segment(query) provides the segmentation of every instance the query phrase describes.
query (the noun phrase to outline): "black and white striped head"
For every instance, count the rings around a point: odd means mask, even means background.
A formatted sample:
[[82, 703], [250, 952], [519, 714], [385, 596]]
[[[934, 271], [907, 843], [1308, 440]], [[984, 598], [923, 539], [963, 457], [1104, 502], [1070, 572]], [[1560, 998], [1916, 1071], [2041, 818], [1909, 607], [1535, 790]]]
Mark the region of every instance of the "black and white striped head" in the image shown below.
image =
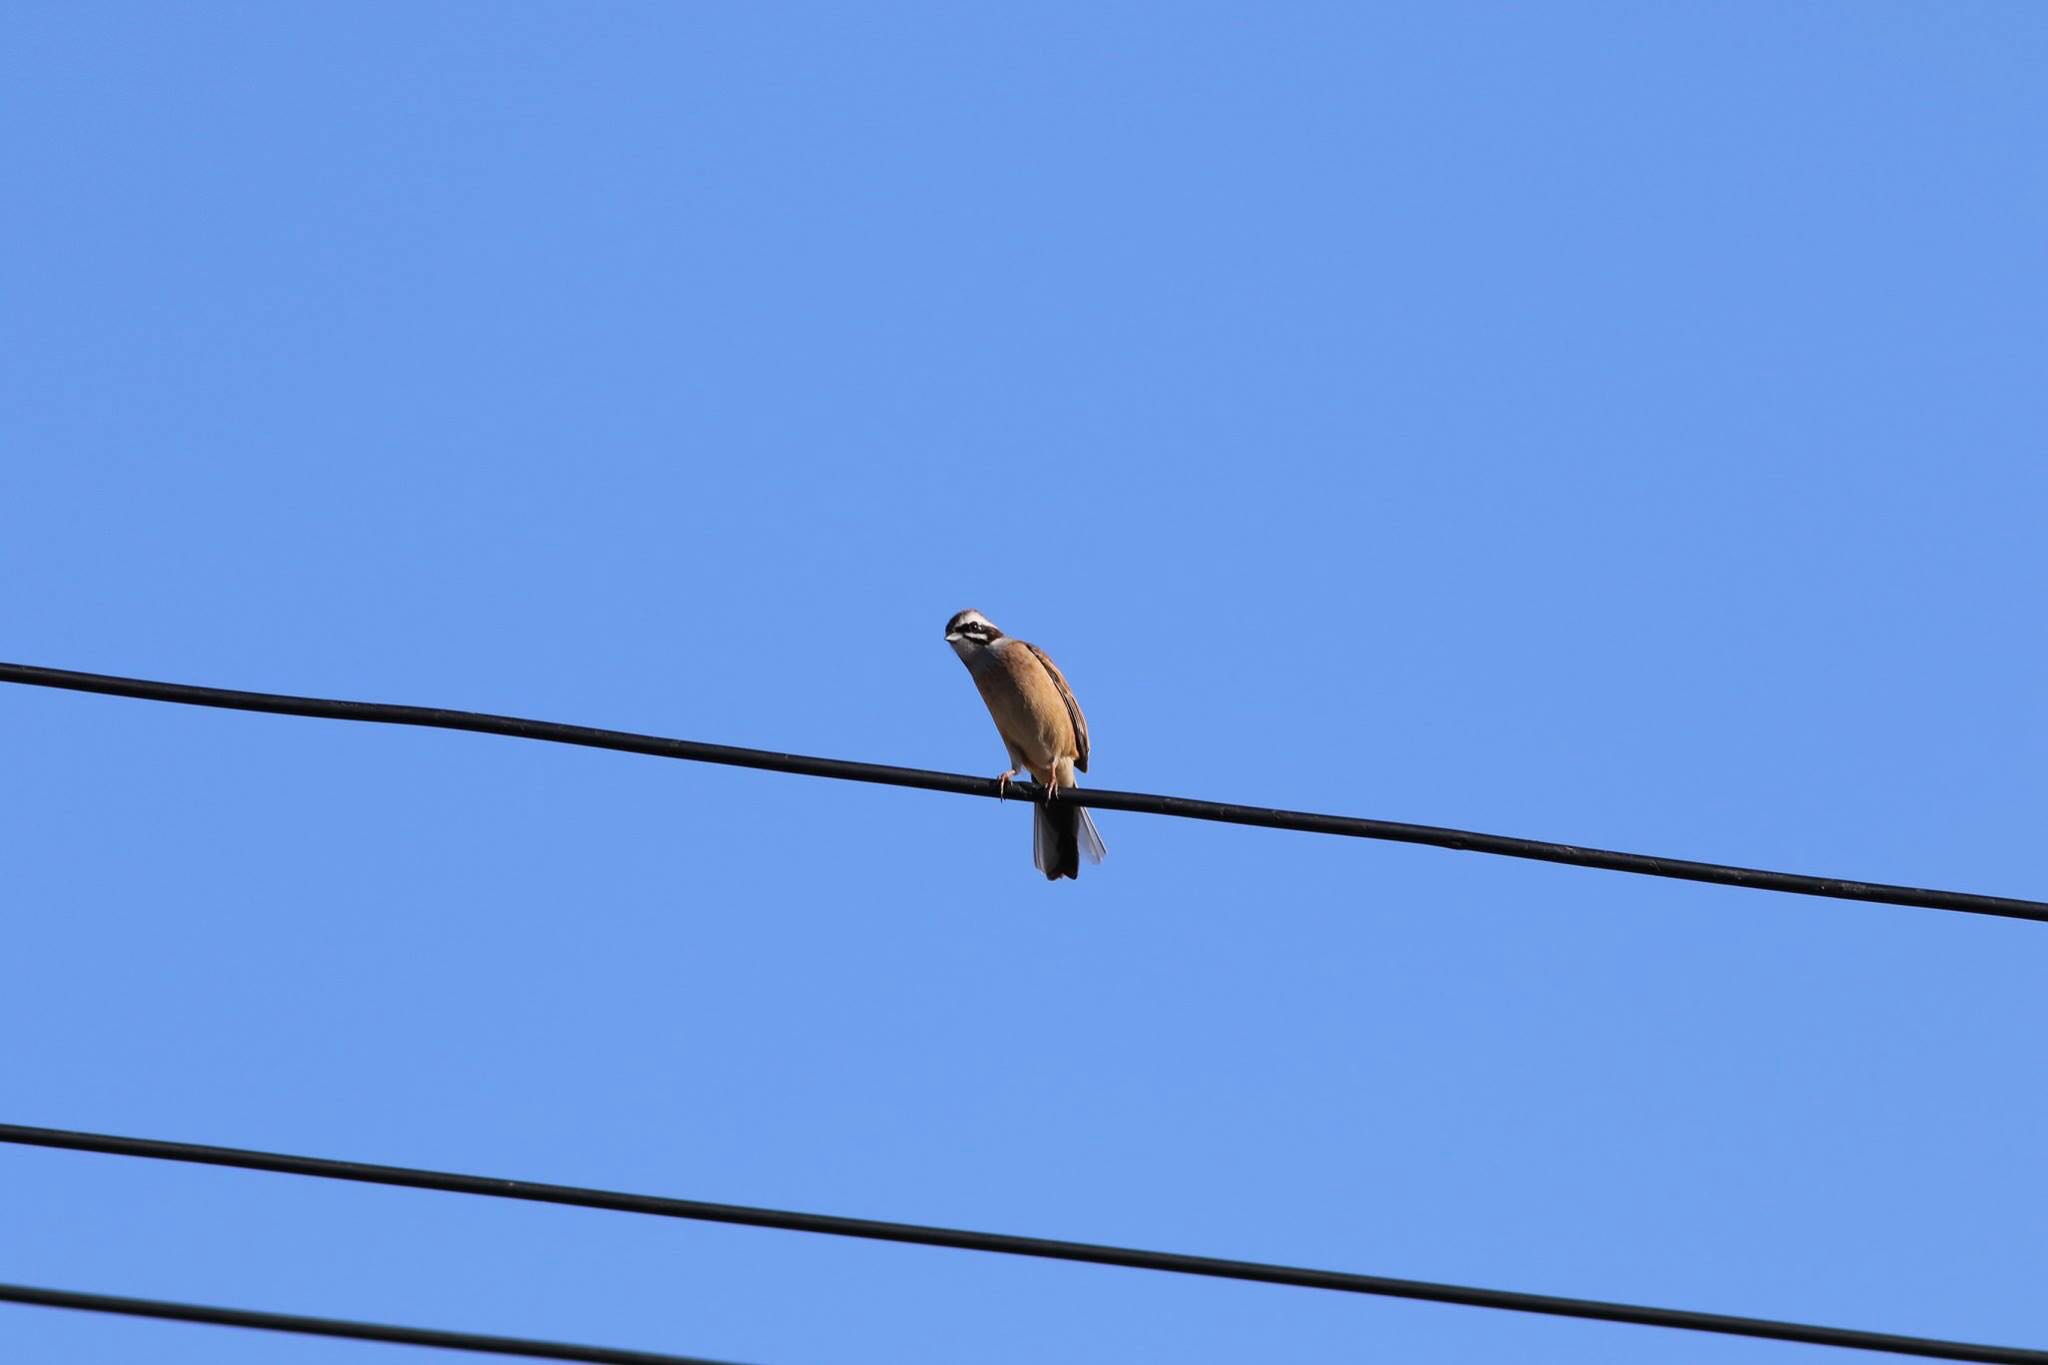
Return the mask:
[[964, 660], [974, 653], [987, 648], [1003, 637], [1003, 632], [978, 611], [969, 609], [956, 614], [947, 622], [945, 639]]

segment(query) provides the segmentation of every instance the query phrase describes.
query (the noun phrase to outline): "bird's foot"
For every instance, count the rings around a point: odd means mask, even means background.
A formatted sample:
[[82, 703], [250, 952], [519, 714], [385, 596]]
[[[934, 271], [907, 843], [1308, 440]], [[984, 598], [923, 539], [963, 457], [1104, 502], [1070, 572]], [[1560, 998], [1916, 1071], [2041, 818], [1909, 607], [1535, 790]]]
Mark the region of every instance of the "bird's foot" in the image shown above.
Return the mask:
[[998, 800], [1007, 800], [1007, 788], [1011, 780], [1021, 770], [1014, 768], [997, 776], [998, 788]]

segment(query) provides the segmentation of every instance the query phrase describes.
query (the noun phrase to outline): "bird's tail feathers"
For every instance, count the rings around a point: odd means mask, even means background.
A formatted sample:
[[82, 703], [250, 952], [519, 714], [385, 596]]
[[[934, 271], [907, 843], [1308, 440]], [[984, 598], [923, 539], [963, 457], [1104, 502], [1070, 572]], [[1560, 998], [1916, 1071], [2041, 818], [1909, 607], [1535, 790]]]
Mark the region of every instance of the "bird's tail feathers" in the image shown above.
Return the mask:
[[1056, 801], [1034, 807], [1033, 853], [1035, 866], [1050, 880], [1077, 877], [1081, 859], [1084, 855], [1091, 864], [1100, 864], [1106, 854], [1106, 848], [1087, 810], [1081, 806]]
[[1106, 848], [1089, 813], [1085, 808], [1073, 807], [1077, 820], [1077, 833], [1080, 852], [1092, 866], [1101, 864], [1106, 855]]

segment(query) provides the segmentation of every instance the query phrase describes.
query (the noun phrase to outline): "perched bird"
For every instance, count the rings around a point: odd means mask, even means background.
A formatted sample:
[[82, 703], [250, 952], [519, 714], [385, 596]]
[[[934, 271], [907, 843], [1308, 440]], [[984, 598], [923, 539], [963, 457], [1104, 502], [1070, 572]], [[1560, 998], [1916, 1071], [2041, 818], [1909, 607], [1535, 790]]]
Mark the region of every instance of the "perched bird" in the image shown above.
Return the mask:
[[1093, 864], [1101, 862], [1106, 850], [1085, 807], [1055, 802], [1060, 789], [1078, 785], [1074, 773], [1088, 770], [1089, 738], [1085, 718], [1062, 672], [1039, 647], [1006, 635], [978, 611], [964, 609], [947, 622], [945, 639], [968, 669], [998, 729], [1012, 765], [998, 780], [1005, 783], [1025, 768], [1047, 791], [1047, 801], [1034, 808], [1034, 864], [1050, 879], [1076, 877], [1083, 852]]

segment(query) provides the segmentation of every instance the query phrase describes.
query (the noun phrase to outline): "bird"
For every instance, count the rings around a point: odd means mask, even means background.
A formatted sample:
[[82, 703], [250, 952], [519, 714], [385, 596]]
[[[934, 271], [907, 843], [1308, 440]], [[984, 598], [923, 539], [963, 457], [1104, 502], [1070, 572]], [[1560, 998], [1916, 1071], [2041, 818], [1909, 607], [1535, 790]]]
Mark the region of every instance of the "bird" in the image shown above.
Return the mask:
[[1033, 864], [1050, 880], [1077, 878], [1081, 856], [1099, 864], [1107, 852], [1086, 808], [1056, 801], [1060, 789], [1077, 786], [1075, 773], [1087, 771], [1090, 747], [1087, 723], [1064, 675], [1040, 647], [1006, 635], [979, 611], [967, 609], [948, 619], [944, 638], [969, 671], [1005, 745], [1012, 767], [999, 777], [999, 793], [1023, 769], [1045, 788], [1046, 800], [1034, 808]]

